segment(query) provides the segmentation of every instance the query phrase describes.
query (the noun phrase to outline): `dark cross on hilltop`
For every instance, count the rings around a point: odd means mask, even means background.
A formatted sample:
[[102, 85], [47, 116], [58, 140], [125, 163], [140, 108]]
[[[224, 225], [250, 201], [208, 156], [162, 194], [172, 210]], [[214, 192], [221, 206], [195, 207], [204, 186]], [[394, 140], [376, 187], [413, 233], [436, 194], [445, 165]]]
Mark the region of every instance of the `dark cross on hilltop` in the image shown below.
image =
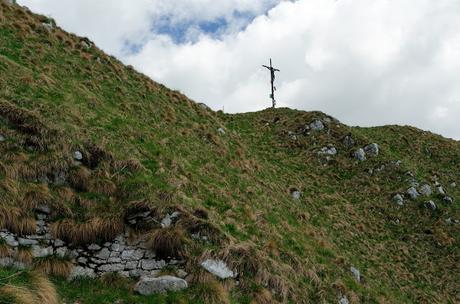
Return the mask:
[[268, 68], [266, 69], [270, 70], [271, 76], [271, 92], [270, 97], [272, 100], [272, 106], [274, 109], [276, 105], [276, 101], [274, 95], [275, 90], [276, 92], [276, 87], [274, 86], [275, 76], [275, 72], [279, 72], [280, 71], [279, 69], [275, 69], [272, 65], [272, 60], [270, 57], [270, 66], [263, 65], [263, 67]]

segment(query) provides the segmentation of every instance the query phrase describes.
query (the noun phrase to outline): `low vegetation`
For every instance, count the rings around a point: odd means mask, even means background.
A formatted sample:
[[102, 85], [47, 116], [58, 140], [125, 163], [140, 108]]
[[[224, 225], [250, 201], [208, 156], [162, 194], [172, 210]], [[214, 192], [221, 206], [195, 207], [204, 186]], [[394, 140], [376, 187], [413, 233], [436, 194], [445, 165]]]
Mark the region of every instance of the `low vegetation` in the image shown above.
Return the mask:
[[[0, 258], [16, 255], [33, 269], [21, 270], [0, 267], [0, 303], [113, 303], [117, 300], [132, 303], [335, 303], [346, 297], [350, 303], [460, 303], [458, 291], [460, 250], [460, 192], [460, 142], [410, 127], [390, 126], [371, 128], [348, 127], [323, 113], [278, 109], [232, 115], [211, 111], [189, 99], [179, 92], [170, 90], [105, 54], [88, 40], [65, 32], [47, 17], [34, 14], [22, 7], [0, 0], [0, 227], [22, 236], [35, 233], [37, 221], [34, 211], [45, 206], [50, 207], [51, 235], [75, 245], [101, 244], [126, 231], [133, 235], [148, 235], [148, 245], [161, 257], [186, 259], [189, 288], [181, 292], [143, 297], [132, 292], [133, 281], [116, 277], [68, 282], [64, 279], [71, 267], [69, 259], [34, 258], [24, 250], [13, 252], [5, 242], [0, 243]], [[237, 274], [235, 278], [221, 280], [204, 270], [199, 264], [206, 258], [220, 258]], [[431, 185], [435, 194], [411, 200], [405, 194], [413, 182]], [[353, 155], [355, 150], [372, 143], [379, 143], [379, 154], [358, 162]], [[175, 211], [181, 214], [168, 228], [162, 228], [161, 220]], [[448, 204], [435, 189], [440, 184], [454, 203]], [[153, 219], [146, 224], [132, 219], [145, 212]], [[305, 128], [317, 119], [325, 127], [320, 130]], [[394, 203], [393, 196], [402, 193], [405, 201], [403, 207]], [[427, 199], [435, 201], [436, 211], [426, 208]], [[360, 271], [360, 281], [350, 271], [352, 266]], [[334, 147], [337, 154], [323, 152]]]

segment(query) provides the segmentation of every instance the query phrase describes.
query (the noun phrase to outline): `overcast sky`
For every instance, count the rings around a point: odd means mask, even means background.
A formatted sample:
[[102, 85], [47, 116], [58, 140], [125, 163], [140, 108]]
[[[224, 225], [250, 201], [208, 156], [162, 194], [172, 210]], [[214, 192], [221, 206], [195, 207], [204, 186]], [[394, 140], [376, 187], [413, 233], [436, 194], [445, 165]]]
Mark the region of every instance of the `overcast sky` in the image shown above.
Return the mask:
[[182, 91], [197, 102], [204, 102], [216, 110], [223, 109], [227, 112], [241, 112], [261, 110], [271, 105], [269, 97], [269, 72], [260, 66], [267, 63], [271, 56], [276, 67], [281, 70], [276, 79], [278, 105], [305, 110], [321, 110], [350, 125], [372, 126], [386, 124], [408, 124], [460, 140], [460, 0], [309, 0], [288, 1], [274, 0], [134, 0], [128, 1], [96, 0], [18, 0], [36, 12], [52, 16], [62, 28], [93, 40], [99, 47], [167, 86]]

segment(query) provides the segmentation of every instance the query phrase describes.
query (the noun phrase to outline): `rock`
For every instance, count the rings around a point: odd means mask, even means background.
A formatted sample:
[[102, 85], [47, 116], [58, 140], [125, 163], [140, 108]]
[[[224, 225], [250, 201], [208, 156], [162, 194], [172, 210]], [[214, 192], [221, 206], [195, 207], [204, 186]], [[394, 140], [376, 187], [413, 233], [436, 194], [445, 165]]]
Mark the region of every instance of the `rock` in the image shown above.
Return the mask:
[[319, 154], [329, 155], [333, 156], [337, 154], [337, 149], [334, 147], [324, 147], [320, 150]]
[[32, 249], [32, 254], [34, 258], [40, 258], [49, 256], [53, 255], [54, 250], [53, 249], [50, 245], [50, 247], [41, 247], [38, 245], [34, 245], [30, 248]]
[[125, 248], [126, 246], [122, 244], [119, 244], [115, 243], [110, 246], [112, 251], [117, 252], [122, 252]]
[[415, 187], [410, 187], [406, 192], [409, 196], [410, 198], [414, 200], [418, 198], [420, 194], [418, 192]]
[[453, 198], [448, 196], [446, 196], [443, 198], [443, 202], [446, 202], [444, 203], [451, 205], [449, 204], [453, 204]]
[[222, 135], [225, 135], [226, 133], [226, 131], [221, 127], [216, 130]]
[[424, 195], [425, 196], [431, 196], [432, 194], [431, 186], [427, 184], [424, 184], [419, 190], [420, 194]]
[[6, 141], [6, 138], [2, 135], [0, 133], [0, 142], [2, 142]]
[[104, 247], [105, 248], [103, 248], [95, 255], [94, 256], [99, 259], [103, 260], [107, 260], [110, 256], [110, 251], [109, 249]]
[[140, 294], [146, 296], [154, 294], [163, 293], [170, 291], [179, 291], [187, 288], [188, 286], [187, 282], [183, 279], [171, 276], [163, 276], [156, 278], [148, 277], [144, 277], [135, 285], [134, 290]]
[[127, 263], [126, 261], [125, 269], [132, 270], [136, 269], [138, 266], [138, 262], [136, 261], [128, 261]]
[[299, 200], [301, 196], [301, 192], [299, 190], [295, 190], [291, 192], [291, 195], [294, 200]]
[[160, 269], [166, 266], [166, 262], [163, 260], [158, 261], [156, 260], [141, 260], [140, 264], [142, 269], [145, 270], [149, 270]]
[[401, 206], [405, 205], [404, 204], [404, 199], [402, 195], [400, 194], [395, 194], [397, 195], [393, 196], [393, 202], [398, 205]]
[[15, 4], [17, 2], [14, 0], [5, 0], [5, 3], [10, 6]]
[[204, 110], [210, 110], [210, 109], [206, 104], [202, 103], [198, 103], [198, 106]]
[[142, 259], [142, 258], [144, 255], [145, 251], [141, 249], [138, 249], [134, 250], [127, 250], [123, 251], [121, 255], [121, 259], [124, 260], [130, 261], [137, 260], [135, 261]]
[[354, 158], [358, 160], [359, 161], [365, 161], [366, 159], [366, 157], [364, 149], [361, 148], [357, 150], [353, 153]]
[[46, 30], [50, 32], [54, 27], [55, 26], [51, 23], [47, 23], [43, 22], [42, 25]]
[[85, 257], [79, 257], [77, 260], [78, 263], [82, 264], [86, 264], [88, 261], [89, 260]]
[[184, 279], [188, 274], [187, 272], [181, 269], [178, 269], [176, 272], [177, 276], [180, 278]]
[[64, 241], [63, 241], [59, 239], [55, 239], [54, 242], [54, 246], [57, 247], [61, 247], [65, 245]]
[[431, 200], [429, 202], [428, 200], [425, 204], [426, 208], [431, 209], [429, 210], [435, 211], [437, 208], [436, 204]]
[[55, 255], [62, 258], [66, 256], [68, 251], [68, 248], [66, 247], [60, 247], [55, 250]]
[[17, 247], [19, 244], [18, 242], [13, 235], [8, 233], [2, 233], [4, 232], [0, 233], [0, 237], [4, 239], [5, 243], [9, 246], [13, 247]]
[[114, 272], [123, 271], [125, 266], [122, 264], [105, 264], [107, 265], [103, 265], [98, 268], [100, 270], [98, 271], [107, 272]]
[[437, 189], [437, 193], [441, 195], [445, 195], [446, 194], [443, 187], [441, 186], [437, 186], [436, 189]]
[[167, 214], [165, 218], [161, 221], [161, 224], [162, 228], [170, 227], [174, 220], [180, 216], [180, 212], [175, 211], [170, 215], [171, 214]]
[[224, 261], [220, 260], [211, 259], [207, 259], [201, 263], [201, 266], [209, 272], [222, 279], [231, 278], [235, 276], [234, 272], [228, 268], [227, 264]]
[[18, 241], [19, 245], [24, 246], [28, 246], [37, 245], [38, 243], [38, 241], [36, 240], [25, 238], [18, 238]]
[[352, 266], [351, 268], [350, 266], [350, 270], [357, 282], [361, 282], [361, 276], [360, 271], [356, 268]]
[[318, 120], [313, 120], [315, 121], [311, 122], [309, 126], [311, 130], [316, 131], [320, 131], [324, 130], [325, 127], [322, 121]]
[[121, 258], [117, 257], [111, 257], [108, 259], [108, 263], [122, 263], [122, 262]]
[[14, 261], [13, 258], [9, 257], [2, 257], [4, 258], [0, 258], [0, 266], [5, 267], [10, 267], [14, 265]]
[[354, 147], [355, 143], [355, 142], [351, 135], [348, 135], [343, 138], [343, 144], [345, 145], [346, 149], [350, 149]]
[[340, 300], [339, 299], [339, 304], [349, 304], [349, 301], [346, 296], [342, 296]]
[[457, 184], [454, 182], [453, 181], [450, 185], [451, 188], [456, 188]]
[[379, 145], [375, 143], [373, 143], [364, 147], [364, 150], [367, 155], [374, 156], [378, 156], [379, 152]]
[[87, 267], [77, 266], [75, 267], [74, 267], [68, 278], [68, 281], [72, 281], [79, 278], [92, 278], [90, 279], [96, 278], [96, 275], [95, 270]]
[[82, 161], [83, 159], [83, 155], [80, 151], [76, 150], [78, 151], [74, 151], [73, 155], [74, 159], [78, 161]]
[[88, 249], [88, 250], [92, 251], [96, 251], [101, 249], [102, 248], [98, 245], [96, 244], [92, 244], [87, 247]]

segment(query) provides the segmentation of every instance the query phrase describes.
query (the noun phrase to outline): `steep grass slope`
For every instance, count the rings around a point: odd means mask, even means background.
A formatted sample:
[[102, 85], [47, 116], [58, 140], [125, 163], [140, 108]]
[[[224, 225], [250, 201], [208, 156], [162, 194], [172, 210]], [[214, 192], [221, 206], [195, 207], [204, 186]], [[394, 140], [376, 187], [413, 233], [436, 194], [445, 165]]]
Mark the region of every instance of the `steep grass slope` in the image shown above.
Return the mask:
[[[157, 252], [165, 250], [186, 260], [190, 288], [184, 292], [148, 297], [137, 296], [131, 291], [132, 281], [116, 278], [68, 283], [58, 276], [51, 276], [62, 301], [79, 300], [83, 303], [112, 303], [118, 299], [129, 303], [334, 303], [346, 298], [352, 303], [459, 303], [460, 257], [459, 240], [460, 194], [460, 143], [409, 127], [350, 128], [320, 112], [308, 113], [286, 109], [267, 110], [255, 113], [232, 115], [214, 112], [124, 66], [116, 59], [105, 54], [87, 39], [64, 32], [47, 17], [35, 15], [23, 8], [0, 1], [0, 135], [5, 139], [0, 142], [0, 226], [18, 234], [34, 233], [35, 221], [33, 210], [45, 204], [52, 208], [52, 234], [77, 244], [108, 241], [124, 230], [167, 239], [152, 245]], [[126, 221], [134, 213], [148, 209], [160, 220], [170, 211], [181, 210], [181, 218], [169, 232], [156, 225], [141, 228]], [[218, 280], [200, 267], [200, 262], [207, 256], [220, 257], [239, 274], [236, 279]], [[32, 286], [35, 273], [0, 267], [0, 288]], [[379, 144], [379, 154], [360, 162], [352, 155], [356, 150], [374, 142]], [[412, 185], [417, 188], [428, 183], [434, 191], [432, 195], [411, 200], [405, 193]], [[393, 196], [404, 193], [404, 206], [394, 204]], [[324, 128], [316, 131], [306, 127], [318, 119]], [[361, 278], [359, 283], [350, 270], [351, 266], [360, 270]], [[11, 254], [5, 244], [0, 244], [0, 256]], [[11, 295], [0, 295], [0, 303], [12, 301]], [[438, 208], [430, 210], [425, 203], [432, 199]], [[436, 193], [436, 184], [442, 185], [446, 195]], [[82, 155], [81, 164], [73, 159], [78, 150]], [[198, 234], [206, 236], [207, 242], [193, 237]], [[453, 198], [453, 203], [444, 202], [446, 196]], [[338, 154], [328, 152], [333, 146]]]

